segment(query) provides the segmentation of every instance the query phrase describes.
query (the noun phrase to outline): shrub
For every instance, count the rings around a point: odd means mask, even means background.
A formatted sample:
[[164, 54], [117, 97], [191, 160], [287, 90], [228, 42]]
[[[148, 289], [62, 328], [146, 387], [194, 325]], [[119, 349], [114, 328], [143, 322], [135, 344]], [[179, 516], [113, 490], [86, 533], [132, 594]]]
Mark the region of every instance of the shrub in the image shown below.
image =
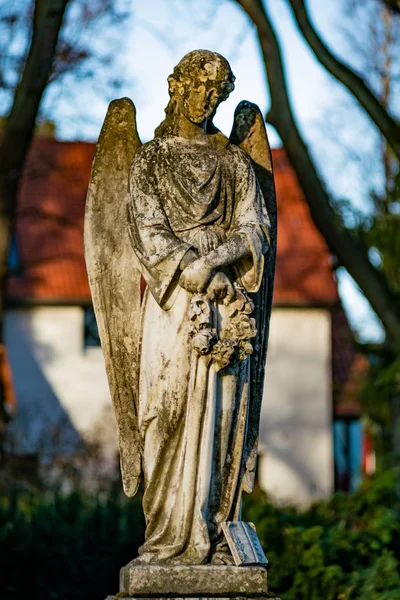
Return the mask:
[[370, 598], [374, 600], [400, 600], [400, 503], [395, 491], [395, 472], [384, 474], [365, 482], [357, 492], [351, 495], [337, 493], [329, 501], [316, 503], [307, 510], [302, 512], [290, 507], [276, 507], [259, 491], [245, 498], [243, 519], [255, 522], [260, 539], [270, 563], [269, 581], [271, 589], [285, 600], [354, 600]]
[[[335, 494], [329, 501], [316, 503], [305, 511], [273, 505], [259, 490], [244, 499], [244, 519], [254, 522], [270, 563], [269, 586], [283, 600], [400, 600], [400, 503], [396, 495], [394, 473], [388, 473], [366, 482], [354, 495]], [[5, 600], [25, 600], [30, 597], [45, 600], [101, 600], [118, 589], [118, 571], [135, 556], [144, 536], [144, 526], [139, 497], [129, 501], [118, 490], [96, 498], [79, 490], [69, 495], [45, 492], [30, 493], [16, 492], [0, 498], [0, 599]]]
[[139, 500], [128, 501], [119, 493], [113, 493], [102, 499], [89, 496], [78, 491], [70, 495], [49, 494], [41, 495], [14, 494], [0, 501], [0, 599], [5, 600], [22, 600], [28, 598], [37, 598], [41, 600], [99, 600], [118, 590], [118, 576], [120, 567], [127, 563], [136, 555], [144, 534], [144, 524]]

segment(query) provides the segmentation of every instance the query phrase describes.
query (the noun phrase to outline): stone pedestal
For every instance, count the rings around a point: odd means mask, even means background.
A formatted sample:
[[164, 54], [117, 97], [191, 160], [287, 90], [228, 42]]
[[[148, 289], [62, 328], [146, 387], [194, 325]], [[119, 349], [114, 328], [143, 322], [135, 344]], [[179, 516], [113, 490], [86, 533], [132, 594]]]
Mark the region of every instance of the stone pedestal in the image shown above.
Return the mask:
[[122, 597], [140, 600], [158, 599], [163, 600], [167, 598], [177, 600], [198, 599], [238, 600], [263, 599], [272, 598], [268, 592], [267, 583], [267, 569], [257, 566], [250, 567], [220, 566], [172, 566], [138, 565], [130, 563], [122, 568], [120, 574], [120, 591], [118, 596], [108, 596], [107, 600], [117, 600]]

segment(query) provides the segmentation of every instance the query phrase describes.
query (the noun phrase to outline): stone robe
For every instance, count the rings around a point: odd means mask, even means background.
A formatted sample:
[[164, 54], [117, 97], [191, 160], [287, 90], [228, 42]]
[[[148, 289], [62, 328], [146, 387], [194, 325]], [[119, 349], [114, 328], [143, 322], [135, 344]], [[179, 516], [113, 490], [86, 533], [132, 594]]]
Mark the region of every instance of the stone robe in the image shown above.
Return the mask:
[[[216, 248], [236, 232], [246, 236], [251, 250], [251, 258], [243, 260], [230, 268], [230, 277], [248, 292], [257, 292], [263, 275], [264, 255], [268, 248], [269, 219], [250, 159], [243, 151], [218, 134], [196, 141], [170, 136], [158, 138], [141, 147], [136, 153], [131, 167], [128, 218], [132, 245], [147, 285], [141, 308], [141, 353], [139, 379], [139, 429], [142, 440], [142, 463], [145, 489], [143, 503], [146, 522], [146, 540], [139, 553], [141, 562], [204, 564], [210, 557], [210, 552], [221, 541], [221, 522], [238, 518], [245, 467], [243, 456], [249, 407], [249, 358], [217, 372], [213, 362], [193, 350], [190, 337], [188, 313], [191, 295], [179, 286], [180, 262], [190, 248], [203, 255]], [[227, 308], [222, 302], [213, 303], [217, 324], [222, 322]]]

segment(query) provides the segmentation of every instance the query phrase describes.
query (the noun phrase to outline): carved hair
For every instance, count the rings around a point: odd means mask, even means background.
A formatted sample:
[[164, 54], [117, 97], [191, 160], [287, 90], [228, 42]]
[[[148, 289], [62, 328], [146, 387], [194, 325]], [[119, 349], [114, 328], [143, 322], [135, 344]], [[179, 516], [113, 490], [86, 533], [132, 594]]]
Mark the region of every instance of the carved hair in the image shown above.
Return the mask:
[[178, 115], [178, 98], [182, 93], [181, 89], [186, 87], [195, 83], [202, 83], [208, 88], [215, 87], [224, 101], [234, 88], [235, 77], [232, 72], [229, 64], [224, 57], [215, 52], [204, 50], [195, 50], [185, 55], [174, 69], [172, 74], [168, 78], [170, 101], [165, 109], [166, 117], [159, 126], [155, 129], [155, 136], [159, 137], [172, 134], [174, 130], [175, 120]]

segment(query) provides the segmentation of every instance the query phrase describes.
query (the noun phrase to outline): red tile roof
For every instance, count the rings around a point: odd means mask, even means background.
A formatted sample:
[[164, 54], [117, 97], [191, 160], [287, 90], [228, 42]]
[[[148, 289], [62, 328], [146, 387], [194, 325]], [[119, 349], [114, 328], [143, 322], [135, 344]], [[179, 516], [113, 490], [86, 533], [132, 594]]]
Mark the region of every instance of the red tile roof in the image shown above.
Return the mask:
[[274, 300], [276, 303], [301, 304], [333, 304], [339, 301], [338, 295], [337, 284], [332, 267], [332, 260], [331, 255], [324, 240], [314, 224], [308, 207], [294, 171], [289, 162], [283, 147], [272, 151], [277, 196], [278, 212], [278, 232], [277, 259]]
[[94, 144], [68, 142], [59, 142], [53, 139], [43, 138], [35, 138], [28, 157], [20, 191], [16, 225], [17, 244], [22, 265], [22, 273], [10, 279], [8, 289], [9, 298], [21, 300], [60, 301], [89, 300], [90, 294], [83, 255], [83, 220], [86, 190], [88, 185], [94, 149]]
[[[79, 142], [60, 142], [53, 139], [37, 137], [33, 142], [28, 158], [20, 190], [16, 229], [18, 246], [22, 267], [21, 272], [9, 279], [7, 291], [9, 300], [20, 302], [89, 302], [90, 296], [83, 255], [82, 237], [85, 198], [95, 144]], [[337, 285], [330, 264], [330, 255], [326, 244], [313, 223], [304, 197], [283, 149], [275, 149], [273, 155], [277, 191], [279, 223], [275, 302], [283, 304], [309, 304], [331, 305], [338, 301]]]

